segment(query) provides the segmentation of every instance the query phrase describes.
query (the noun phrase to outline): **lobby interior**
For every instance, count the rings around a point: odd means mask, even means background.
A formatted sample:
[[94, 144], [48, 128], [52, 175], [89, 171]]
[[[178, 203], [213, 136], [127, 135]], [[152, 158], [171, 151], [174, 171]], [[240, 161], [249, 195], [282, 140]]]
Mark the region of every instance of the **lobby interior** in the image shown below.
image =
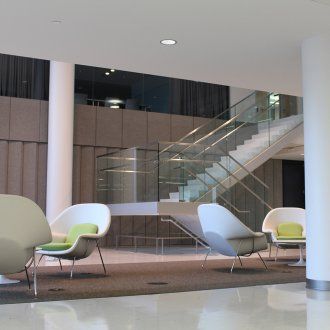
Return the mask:
[[0, 234], [0, 321], [6, 329], [58, 329], [65, 325], [75, 329], [212, 329], [221, 327], [225, 329], [318, 329], [330, 326], [330, 261], [328, 257], [330, 225], [327, 219], [330, 181], [328, 144], [330, 71], [330, 0], [252, 1], [230, 0], [195, 2], [105, 1], [91, 4], [87, 1], [21, 3], [15, 0], [1, 4], [0, 25], [5, 32], [0, 38], [0, 221], [3, 229]]

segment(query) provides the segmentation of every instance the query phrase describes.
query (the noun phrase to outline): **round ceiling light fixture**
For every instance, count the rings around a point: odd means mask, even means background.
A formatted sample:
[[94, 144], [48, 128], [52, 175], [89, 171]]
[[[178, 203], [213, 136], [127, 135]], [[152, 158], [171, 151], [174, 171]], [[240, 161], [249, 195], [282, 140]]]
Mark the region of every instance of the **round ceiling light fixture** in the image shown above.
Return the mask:
[[173, 39], [164, 39], [159, 42], [164, 45], [168, 45], [168, 46], [177, 44], [177, 41]]
[[109, 70], [113, 73], [114, 71], [115, 73], [115, 69], [114, 69]]
[[105, 71], [104, 75], [105, 74], [107, 76], [111, 75], [110, 74], [110, 72], [109, 71]]
[[51, 22], [54, 24], [61, 24], [62, 22], [62, 20], [60, 19], [53, 19]]

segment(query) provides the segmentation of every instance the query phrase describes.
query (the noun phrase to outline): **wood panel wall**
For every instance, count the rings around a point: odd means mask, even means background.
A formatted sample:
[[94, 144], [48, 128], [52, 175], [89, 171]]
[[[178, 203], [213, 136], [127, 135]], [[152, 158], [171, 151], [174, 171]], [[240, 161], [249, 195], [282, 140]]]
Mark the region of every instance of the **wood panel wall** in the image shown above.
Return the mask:
[[[75, 109], [73, 188], [73, 203], [91, 202], [96, 201], [95, 184], [95, 158], [99, 155], [125, 148], [157, 141], [175, 141], [190, 131], [208, 120], [204, 118], [128, 110], [112, 109], [82, 105], [77, 105]], [[6, 97], [0, 97], [0, 193], [19, 194], [34, 200], [44, 211], [46, 198], [48, 102], [36, 100]], [[157, 217], [113, 217], [110, 233], [104, 240], [103, 245], [114, 245], [116, 234], [136, 234], [150, 236], [178, 236], [182, 235], [174, 226], [160, 221]], [[282, 178], [281, 161], [271, 160], [256, 170], [256, 174], [267, 181], [273, 189], [265, 193], [266, 198], [275, 206], [282, 206]], [[239, 190], [237, 196], [245, 206], [250, 202], [247, 197], [239, 197]], [[121, 245], [132, 245], [132, 239], [121, 239]], [[140, 244], [153, 245], [155, 241], [141, 240]], [[182, 240], [171, 243], [189, 244], [187, 240]]]

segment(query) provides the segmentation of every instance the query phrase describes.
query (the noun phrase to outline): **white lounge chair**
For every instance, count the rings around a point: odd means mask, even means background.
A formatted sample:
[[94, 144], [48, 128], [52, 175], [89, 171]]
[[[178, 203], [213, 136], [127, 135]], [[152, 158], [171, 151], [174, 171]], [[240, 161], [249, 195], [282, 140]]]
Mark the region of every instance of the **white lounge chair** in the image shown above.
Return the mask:
[[33, 201], [21, 196], [0, 194], [0, 274], [5, 275], [25, 271], [30, 289], [30, 283], [27, 269], [32, 262], [34, 263], [34, 292], [37, 296], [37, 278], [34, 253], [37, 246], [50, 242], [52, 238], [49, 225], [42, 210]]
[[[303, 248], [306, 243], [306, 220], [305, 209], [293, 207], [283, 207], [281, 208], [276, 208], [270, 211], [266, 216], [263, 222], [262, 231], [265, 233], [271, 234], [270, 235], [272, 243], [277, 247], [276, 252], [275, 261], [277, 260], [278, 250], [280, 248], [300, 248], [300, 260], [296, 265], [304, 266], [305, 264], [302, 253]], [[289, 237], [283, 240], [278, 237], [278, 226], [285, 223], [295, 223], [301, 225], [302, 229], [301, 237], [299, 239], [292, 237], [292, 239]], [[269, 256], [271, 256], [271, 245], [270, 247]]]
[[89, 256], [96, 247], [98, 250], [105, 275], [106, 270], [101, 252], [98, 243], [99, 239], [105, 236], [110, 227], [111, 217], [109, 208], [105, 204], [91, 203], [74, 205], [64, 210], [50, 225], [53, 238], [52, 243], [41, 246], [37, 253], [42, 255], [39, 262], [44, 255], [50, 256], [58, 258], [61, 266], [61, 259], [73, 260], [70, 275], [72, 279], [75, 261]]
[[268, 269], [266, 264], [259, 253], [259, 251], [267, 249], [267, 240], [265, 234], [257, 232], [254, 232], [246, 226], [235, 216], [227, 209], [217, 204], [203, 204], [198, 207], [198, 213], [205, 240], [209, 246], [209, 250], [204, 260], [204, 264], [211, 250], [215, 250], [221, 254], [234, 257], [233, 263], [231, 269], [232, 273], [237, 258], [241, 261], [240, 256], [249, 256], [254, 253], [257, 253], [265, 268]]

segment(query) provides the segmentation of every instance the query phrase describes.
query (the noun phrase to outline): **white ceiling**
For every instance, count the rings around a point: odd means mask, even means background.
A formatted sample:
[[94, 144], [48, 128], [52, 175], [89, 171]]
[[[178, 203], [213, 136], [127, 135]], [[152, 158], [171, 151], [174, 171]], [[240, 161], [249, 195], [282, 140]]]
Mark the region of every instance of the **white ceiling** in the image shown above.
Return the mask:
[[[58, 0], [54, 1], [36, 0], [0, 0], [0, 52], [3, 53], [58, 60], [82, 64], [196, 80], [261, 90], [273, 91], [295, 95], [301, 95], [300, 46], [303, 39], [330, 31], [330, 6], [307, 0], [170, 0], [163, 1], [155, 0]], [[164, 38], [173, 38], [179, 41], [177, 45], [170, 47], [161, 45], [159, 41]], [[51, 20], [62, 20], [62, 24], [53, 24]]]

